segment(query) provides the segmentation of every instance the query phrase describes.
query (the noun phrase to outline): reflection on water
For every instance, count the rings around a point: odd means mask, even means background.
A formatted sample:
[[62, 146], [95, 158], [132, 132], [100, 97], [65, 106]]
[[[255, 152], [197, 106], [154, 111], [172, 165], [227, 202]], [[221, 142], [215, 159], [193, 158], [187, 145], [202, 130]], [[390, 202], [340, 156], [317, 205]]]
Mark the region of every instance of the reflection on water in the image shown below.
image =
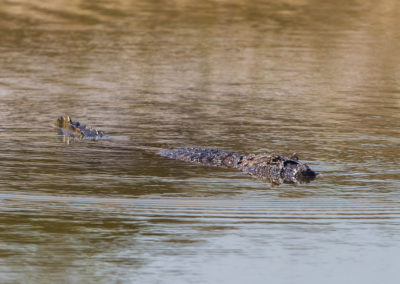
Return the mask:
[[[215, 283], [264, 283], [267, 278], [276, 283], [305, 282], [395, 283], [399, 254], [399, 118], [400, 96], [398, 15], [400, 8], [397, 1], [315, 1], [311, 0], [253, 1], [113, 1], [21, 1], [0, 2], [0, 277], [7, 282], [108, 282]], [[189, 146], [207, 146], [247, 153], [276, 152], [287, 156], [294, 152], [323, 175], [311, 184], [297, 186], [285, 185], [272, 187], [234, 171], [204, 167], [166, 159], [155, 154], [154, 148], [175, 148]], [[52, 127], [54, 120], [64, 114], [104, 130], [112, 139], [63, 143]]]

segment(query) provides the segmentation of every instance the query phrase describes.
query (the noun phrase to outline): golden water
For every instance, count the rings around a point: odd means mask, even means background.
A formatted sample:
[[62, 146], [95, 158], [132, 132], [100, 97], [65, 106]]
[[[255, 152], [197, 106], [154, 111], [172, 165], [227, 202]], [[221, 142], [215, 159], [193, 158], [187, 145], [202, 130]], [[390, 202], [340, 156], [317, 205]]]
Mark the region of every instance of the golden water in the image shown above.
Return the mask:
[[[123, 1], [21, 1], [0, 1], [0, 282], [23, 283], [238, 283], [397, 283], [400, 258], [400, 110], [400, 4], [396, 1], [314, 1], [310, 0], [252, 1]], [[275, 152], [286, 155], [295, 152], [322, 176], [308, 185], [274, 187], [235, 171], [203, 167], [163, 158], [148, 150], [152, 147], [175, 148], [186, 146], [206, 146], [242, 152]], [[112, 139], [97, 141], [73, 141], [66, 145], [51, 126], [57, 117], [64, 114], [105, 131]]]

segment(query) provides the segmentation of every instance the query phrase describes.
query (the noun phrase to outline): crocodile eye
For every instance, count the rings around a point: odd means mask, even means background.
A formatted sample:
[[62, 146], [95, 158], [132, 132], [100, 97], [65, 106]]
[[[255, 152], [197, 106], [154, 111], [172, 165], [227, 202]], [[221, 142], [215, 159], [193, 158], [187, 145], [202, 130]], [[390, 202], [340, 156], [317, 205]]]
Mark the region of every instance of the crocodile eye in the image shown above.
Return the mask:
[[291, 165], [297, 165], [300, 164], [296, 161], [291, 160], [287, 160], [284, 162], [284, 166]]
[[274, 157], [272, 161], [272, 162], [276, 163], [280, 161], [280, 158], [278, 157]]
[[300, 160], [299, 159], [296, 153], [294, 153], [288, 158], [295, 161], [296, 161]]

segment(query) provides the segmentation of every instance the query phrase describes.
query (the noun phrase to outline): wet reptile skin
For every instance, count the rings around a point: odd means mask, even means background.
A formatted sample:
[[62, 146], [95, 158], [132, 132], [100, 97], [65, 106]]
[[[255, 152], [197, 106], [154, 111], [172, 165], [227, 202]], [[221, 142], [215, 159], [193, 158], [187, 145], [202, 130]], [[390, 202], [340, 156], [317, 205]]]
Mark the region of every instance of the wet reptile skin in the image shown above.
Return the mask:
[[[316, 178], [318, 174], [309, 168], [307, 164], [300, 162], [295, 154], [289, 157], [280, 156], [275, 154], [244, 154], [209, 148], [200, 148], [183, 148], [168, 150], [161, 150], [158, 154], [168, 158], [210, 166], [225, 168], [234, 168], [258, 178], [275, 184], [288, 183], [301, 183], [308, 182]], [[61, 134], [79, 138], [92, 139], [97, 139], [105, 137], [103, 132], [89, 127], [76, 121], [72, 121], [68, 115], [57, 119], [55, 125]]]
[[60, 132], [65, 135], [68, 135], [74, 137], [90, 139], [96, 139], [103, 138], [105, 134], [101, 131], [88, 127], [85, 125], [77, 121], [72, 121], [70, 117], [68, 116], [61, 116], [56, 120], [55, 125]]
[[158, 153], [162, 156], [183, 161], [224, 168], [234, 168], [258, 178], [275, 184], [288, 183], [299, 183], [308, 182], [316, 178], [317, 173], [312, 170], [305, 164], [298, 161], [298, 158], [295, 154], [290, 157], [285, 157], [274, 154], [243, 154], [222, 150], [207, 148], [179, 148], [181, 149], [163, 150]]

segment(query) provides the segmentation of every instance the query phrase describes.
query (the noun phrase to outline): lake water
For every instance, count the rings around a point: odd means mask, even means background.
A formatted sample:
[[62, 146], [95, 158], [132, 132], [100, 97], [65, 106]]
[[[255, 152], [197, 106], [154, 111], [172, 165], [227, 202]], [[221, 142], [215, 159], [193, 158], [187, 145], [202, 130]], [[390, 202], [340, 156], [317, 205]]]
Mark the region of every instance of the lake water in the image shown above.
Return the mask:
[[[0, 280], [5, 283], [398, 283], [400, 262], [400, 22], [398, 1], [323, 1], [301, 0], [259, 1], [223, 0], [201, 1], [95, 1], [91, 0], [57, 1], [10, 1], [0, 1]], [[274, 152], [287, 156], [294, 152], [322, 175], [310, 184], [273, 186], [236, 171], [206, 167], [162, 158], [152, 148], [169, 148], [204, 146], [247, 153]], [[54, 131], [53, 124], [57, 117], [64, 114], [105, 131], [112, 138], [98, 141], [66, 141]]]

